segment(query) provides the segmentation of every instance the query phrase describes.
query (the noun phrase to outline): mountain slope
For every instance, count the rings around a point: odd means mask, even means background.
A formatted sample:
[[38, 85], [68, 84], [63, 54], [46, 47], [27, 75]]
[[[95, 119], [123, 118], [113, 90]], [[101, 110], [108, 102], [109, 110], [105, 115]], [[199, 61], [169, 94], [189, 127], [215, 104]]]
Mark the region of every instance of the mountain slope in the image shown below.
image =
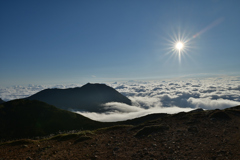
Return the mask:
[[0, 105], [0, 139], [7, 139], [22, 138], [38, 136], [43, 136], [61, 131], [78, 130], [89, 130], [107, 126], [112, 124], [110, 123], [105, 123], [97, 122], [78, 114], [63, 110], [57, 108], [46, 103], [34, 100], [35, 101], [20, 99], [19, 100], [15, 100], [4, 103]]
[[3, 101], [0, 97], [0, 104], [4, 103], [6, 101]]
[[0, 105], [0, 140], [5, 140], [23, 138], [30, 138], [38, 136], [45, 136], [50, 134], [54, 134], [60, 131], [85, 130], [91, 130], [99, 128], [117, 125], [127, 124], [134, 125], [142, 123], [146, 121], [160, 118], [166, 116], [166, 114], [157, 114], [149, 115], [131, 120], [119, 122], [98, 122], [90, 119], [78, 114], [68, 111], [57, 108], [44, 102], [39, 101], [35, 100], [19, 99], [15, 100], [9, 101]]
[[42, 101], [55, 106], [62, 109], [84, 110], [87, 111], [101, 112], [104, 111], [104, 107], [100, 105], [109, 102], [119, 102], [131, 105], [131, 101], [126, 97], [121, 94], [114, 89], [104, 84], [91, 84], [89, 83], [81, 87], [66, 89], [47, 89], [39, 92], [27, 98], [28, 99], [33, 100], [37, 100]]

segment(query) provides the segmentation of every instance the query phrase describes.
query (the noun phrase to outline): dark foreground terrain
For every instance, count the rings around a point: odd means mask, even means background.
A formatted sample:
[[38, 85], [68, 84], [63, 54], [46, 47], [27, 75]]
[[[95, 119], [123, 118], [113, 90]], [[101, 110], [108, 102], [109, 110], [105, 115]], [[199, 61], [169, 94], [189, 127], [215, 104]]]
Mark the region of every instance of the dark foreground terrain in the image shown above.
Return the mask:
[[187, 113], [180, 113], [166, 116], [156, 120], [146, 122], [140, 125], [124, 125], [95, 130], [93, 131], [85, 131], [74, 133], [63, 134], [44, 139], [36, 140], [25, 139], [9, 142], [5, 142], [0, 145], [0, 160], [11, 159], [22, 159], [26, 160], [37, 159], [120, 159], [203, 159], [240, 159], [240, 132], [239, 128], [240, 124], [240, 106], [222, 110], [215, 110], [209, 111], [197, 110]]

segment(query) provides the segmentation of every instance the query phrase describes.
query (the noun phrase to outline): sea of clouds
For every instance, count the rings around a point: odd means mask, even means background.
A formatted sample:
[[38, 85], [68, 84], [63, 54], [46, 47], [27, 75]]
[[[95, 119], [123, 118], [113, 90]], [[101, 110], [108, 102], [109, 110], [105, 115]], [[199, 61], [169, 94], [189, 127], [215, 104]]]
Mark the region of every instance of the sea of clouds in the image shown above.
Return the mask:
[[[185, 112], [198, 108], [207, 109], [222, 109], [235, 106], [240, 105], [240, 76], [222, 76], [220, 77], [196, 78], [179, 78], [162, 80], [140, 81], [129, 81], [110, 83], [106, 84], [114, 88], [119, 92], [128, 97], [132, 102], [131, 106], [122, 103], [112, 102], [103, 105], [103, 107], [113, 110], [111, 112], [103, 113], [77, 111], [75, 112], [95, 120], [107, 122], [114, 121], [120, 121], [139, 117], [153, 113], [176, 113], [184, 111]], [[70, 85], [57, 85], [53, 86], [35, 85], [29, 85], [28, 87], [16, 86], [5, 88], [0, 88], [0, 98], [6, 101], [8, 100], [27, 97], [44, 89], [49, 88], [68, 88], [79, 87], [83, 85], [72, 84]]]

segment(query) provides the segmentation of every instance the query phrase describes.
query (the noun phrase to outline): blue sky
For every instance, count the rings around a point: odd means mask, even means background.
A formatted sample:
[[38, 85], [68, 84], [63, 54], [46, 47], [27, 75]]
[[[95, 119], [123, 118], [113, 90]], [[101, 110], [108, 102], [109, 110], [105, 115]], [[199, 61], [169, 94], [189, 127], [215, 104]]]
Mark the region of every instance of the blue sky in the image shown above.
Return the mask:
[[[28, 0], [22, 1], [13, 0], [7, 1], [1, 0], [0, 5], [0, 74], [0, 86], [39, 84], [50, 84], [75, 83], [100, 82], [138, 79], [192, 76], [212, 74], [229, 75], [240, 75], [240, 53], [239, 49], [240, 35], [240, 0], [205, 0], [200, 1], [190, 0], [168, 0], [164, 1], [156, 0], [123, 0], [119, 1], [111, 0], [99, 1], [95, 0], [83, 1], [74, 0], [70, 1], [53, 0], [49, 1], [32, 1]], [[169, 43], [174, 35], [178, 35], [188, 41], [183, 49], [180, 62], [174, 50], [174, 43]]]

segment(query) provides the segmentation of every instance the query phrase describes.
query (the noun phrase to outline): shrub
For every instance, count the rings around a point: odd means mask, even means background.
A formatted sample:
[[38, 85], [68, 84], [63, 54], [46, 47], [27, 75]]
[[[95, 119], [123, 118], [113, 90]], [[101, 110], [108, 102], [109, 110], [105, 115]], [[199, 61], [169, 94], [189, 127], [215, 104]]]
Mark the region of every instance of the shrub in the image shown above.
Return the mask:
[[50, 138], [49, 139], [49, 140], [53, 140], [64, 141], [72, 139], [76, 139], [89, 135], [93, 135], [94, 133], [90, 131], [86, 130], [87, 131], [81, 131], [77, 133], [71, 133], [59, 134]]
[[231, 119], [229, 115], [223, 111], [219, 110], [217, 110], [211, 114], [210, 115], [209, 117], [212, 119], [223, 120], [230, 120]]
[[78, 137], [78, 134], [59, 134], [61, 135], [57, 135], [49, 139], [52, 140], [56, 140], [63, 141], [73, 139]]
[[102, 128], [95, 130], [95, 132], [108, 131], [116, 130], [121, 129], [133, 127], [132, 125], [118, 125], [114, 126]]
[[135, 137], [147, 136], [153, 133], [166, 131], [167, 129], [168, 131], [169, 127], [165, 125], [154, 125], [150, 126], [147, 126], [138, 131], [135, 135]]
[[84, 136], [80, 137], [74, 141], [75, 144], [79, 142], [82, 142], [83, 141], [92, 139], [92, 137], [88, 136]]
[[18, 140], [5, 142], [1, 144], [0, 145], [8, 145], [12, 146], [19, 145], [24, 145], [28, 144], [37, 143], [40, 141], [28, 139], [22, 139]]

